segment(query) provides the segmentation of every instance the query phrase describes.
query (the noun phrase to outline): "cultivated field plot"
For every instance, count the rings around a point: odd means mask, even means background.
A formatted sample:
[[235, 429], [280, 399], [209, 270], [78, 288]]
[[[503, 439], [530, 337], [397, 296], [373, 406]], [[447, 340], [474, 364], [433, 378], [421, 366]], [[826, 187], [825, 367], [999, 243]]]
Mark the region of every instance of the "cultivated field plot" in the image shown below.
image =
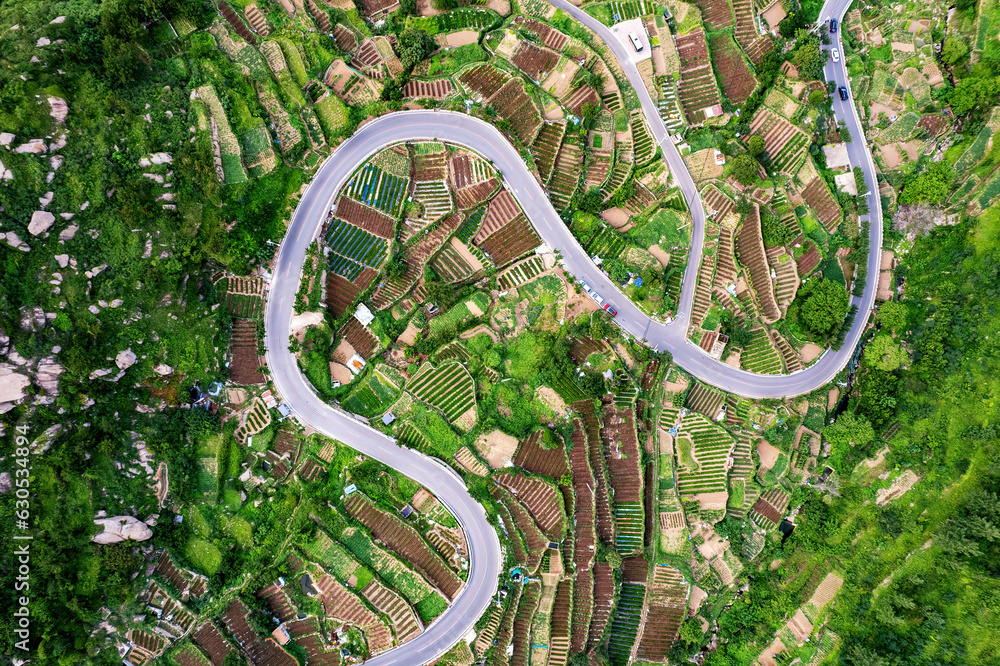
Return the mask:
[[490, 98], [489, 102], [501, 116], [510, 122], [512, 132], [526, 145], [530, 145], [542, 124], [542, 117], [531, 97], [527, 95], [520, 80], [514, 79], [506, 84], [494, 95]]
[[536, 255], [528, 258], [511, 266], [502, 273], [498, 275], [498, 284], [502, 290], [508, 290], [516, 287], [529, 281], [541, 273], [544, 269], [544, 262], [542, 258]]
[[656, 147], [652, 137], [646, 126], [644, 118], [639, 110], [633, 113], [631, 125], [633, 140], [633, 144], [634, 160], [637, 165], [643, 164], [651, 159]]
[[599, 107], [601, 98], [597, 91], [593, 88], [587, 85], [581, 85], [568, 94], [563, 96], [561, 100], [566, 108], [568, 108], [574, 115], [581, 116], [584, 105], [593, 104]]
[[381, 619], [365, 605], [358, 596], [326, 573], [322, 573], [317, 579], [315, 586], [320, 593], [319, 597], [325, 612], [331, 618], [348, 623], [364, 631], [368, 646], [373, 655], [392, 647], [392, 637], [388, 629]]
[[747, 140], [754, 134], [764, 137], [765, 143], [765, 150], [771, 161], [771, 169], [791, 175], [797, 172], [805, 158], [810, 140], [808, 135], [785, 119], [765, 108], [761, 108], [755, 116], [751, 124], [751, 134], [747, 135]]
[[444, 412], [449, 421], [454, 422], [467, 411], [475, 408], [475, 383], [468, 371], [461, 363], [451, 362], [435, 368], [429, 363], [425, 363], [407, 383], [406, 389], [417, 398]]
[[573, 606], [573, 626], [571, 644], [573, 653], [582, 651], [586, 646], [589, 626], [594, 604], [593, 585], [594, 581], [592, 569], [596, 539], [595, 521], [596, 513], [594, 487], [595, 483], [588, 459], [588, 446], [587, 435], [578, 419], [573, 423], [572, 447], [569, 451], [569, 459], [572, 475], [575, 498], [574, 517], [576, 522], [573, 559], [575, 568]]
[[745, 370], [762, 374], [781, 374], [783, 370], [781, 357], [775, 349], [765, 328], [753, 329], [751, 342], [744, 349], [740, 358], [741, 365]]
[[737, 41], [746, 52], [751, 61], [758, 67], [766, 54], [773, 50], [774, 46], [769, 36], [763, 35], [758, 32], [753, 0], [733, 0], [733, 6], [735, 17], [735, 36]]
[[519, 28], [536, 35], [544, 45], [556, 51], [559, 51], [568, 43], [569, 37], [563, 33], [539, 21], [525, 17], [521, 15], [516, 17], [511, 25], [515, 28]]
[[[728, 34], [722, 33], [713, 37], [711, 41], [711, 47], [715, 69], [724, 94], [730, 100], [737, 105], [742, 104], [750, 95], [758, 84], [746, 63], [738, 46]], [[728, 3], [724, 1], [717, 4], [728, 7]]]
[[229, 368], [231, 381], [238, 384], [253, 385], [261, 385], [266, 382], [266, 378], [260, 371], [261, 362], [257, 352], [256, 323], [246, 319], [234, 319], [233, 324], [231, 343], [232, 355]]
[[626, 246], [626, 242], [620, 233], [607, 226], [602, 226], [600, 230], [590, 241], [587, 245], [587, 250], [590, 255], [596, 255], [606, 260], [619, 257]]
[[507, 489], [523, 503], [532, 517], [549, 541], [561, 541], [566, 523], [565, 509], [562, 495], [552, 482], [547, 482], [537, 477], [531, 477], [515, 474], [501, 474], [494, 477], [498, 484]]
[[596, 414], [593, 402], [589, 400], [582, 400], [572, 404], [573, 409], [583, 416], [583, 421], [589, 447], [588, 454], [590, 467], [593, 472], [596, 483], [594, 487], [596, 514], [596, 523], [597, 533], [601, 541], [606, 545], [612, 545], [614, 538], [614, 526], [611, 515], [611, 508], [607, 481], [604, 469], [605, 461], [605, 454], [601, 436], [601, 424]]
[[452, 195], [445, 181], [441, 180], [428, 182], [417, 182], [414, 187], [413, 198], [423, 207], [423, 220], [436, 220], [450, 212], [453, 208]]
[[654, 563], [652, 580], [647, 593], [647, 612], [642, 634], [638, 647], [637, 658], [657, 662], [663, 662], [667, 652], [677, 638], [681, 624], [687, 615], [688, 585], [683, 576], [676, 568]]
[[613, 1], [608, 3], [608, 8], [615, 22], [625, 21], [654, 13], [658, 10], [658, 6], [652, 2], [645, 0], [626, 0], [624, 1]]
[[388, 242], [361, 229], [338, 219], [334, 219], [326, 233], [326, 242], [332, 251], [329, 257], [329, 269], [351, 281], [357, 279], [366, 266], [377, 270], [386, 258], [388, 247]]
[[[715, 388], [697, 382], [688, 395], [685, 404], [688, 409], [698, 412], [708, 417], [709, 419], [714, 420], [718, 415], [725, 400], [725, 394]], [[667, 417], [667, 412], [665, 412], [663, 417]], [[671, 426], [666, 425], [667, 429]]]
[[[842, 219], [842, 211], [834, 199], [822, 178], [816, 176], [802, 191], [802, 196], [806, 203], [815, 213], [817, 217], [827, 230], [831, 233], [837, 229]], [[806, 275], [803, 271], [800, 263], [799, 275]]]
[[370, 358], [379, 346], [379, 339], [375, 336], [363, 325], [356, 318], [352, 317], [341, 327], [338, 333], [340, 337], [348, 341], [358, 354], [366, 359]]
[[759, 207], [755, 202], [752, 212], [744, 220], [738, 234], [736, 248], [740, 262], [746, 267], [746, 273], [765, 321], [770, 323], [779, 319], [781, 315], [774, 293], [774, 287], [770, 277], [770, 271], [762, 239]]
[[606, 562], [594, 563], [593, 572], [594, 576], [593, 599], [594, 603], [587, 644], [587, 649], [593, 649], [602, 638], [609, 620], [614, 602], [615, 591], [614, 572]]
[[171, 653], [170, 657], [181, 666], [210, 666], [211, 662], [193, 644], [185, 644]]
[[388, 584], [405, 598], [410, 604], [416, 604], [429, 597], [439, 596], [425, 578], [405, 564], [398, 557], [375, 545], [365, 532], [356, 528], [347, 528], [340, 537], [341, 542], [354, 556], [357, 560], [377, 572], [381, 580]]
[[359, 169], [348, 184], [348, 194], [352, 197], [389, 215], [394, 218], [398, 217], [408, 189], [408, 183], [405, 178], [389, 174], [371, 164], [367, 164]]
[[480, 247], [489, 257], [498, 268], [504, 267], [536, 248], [541, 242], [526, 216], [522, 214], [479, 243]]
[[565, 450], [560, 440], [553, 436], [550, 442], [545, 441], [546, 431], [537, 430], [521, 443], [513, 460], [514, 464], [531, 473], [547, 476], [558, 479], [569, 472]]
[[[413, 162], [414, 175], [413, 178], [415, 182], [438, 181], [443, 181], [447, 175], [447, 153], [443, 150], [433, 152], [418, 152], [414, 155]], [[420, 146], [443, 147], [439, 144], [429, 143], [431, 144], [420, 144]]]
[[469, 243], [478, 230], [481, 223], [485, 217], [488, 209], [485, 206], [468, 213], [465, 220], [456, 232], [455, 237], [463, 243]]
[[472, 185], [467, 186], [457, 190], [456, 195], [458, 202], [458, 209], [465, 210], [480, 205], [489, 199], [493, 193], [498, 190], [500, 183], [496, 178], [491, 179]]
[[728, 0], [695, 0], [693, 3], [701, 9], [703, 18], [706, 24], [713, 30], [720, 30], [734, 25], [734, 18], [732, 8]]
[[361, 594], [381, 613], [388, 617], [394, 629], [399, 644], [403, 644], [414, 638], [422, 632], [422, 627], [413, 609], [400, 596], [389, 589], [376, 580], [372, 580], [369, 584], [362, 589]]
[[395, 223], [394, 219], [374, 209], [359, 203], [352, 199], [341, 197], [337, 204], [336, 216], [341, 219], [354, 225], [371, 234], [386, 239], [393, 237]]
[[527, 568], [531, 573], [536, 571], [548, 546], [549, 540], [542, 532], [537, 524], [523, 504], [519, 502], [503, 487], [496, 485], [490, 491], [492, 495], [503, 503], [510, 516], [512, 525], [508, 527], [508, 534], [518, 534], [516, 543], [521, 543]]
[[708, 110], [721, 102], [708, 53], [704, 32], [699, 30], [676, 38], [677, 51], [681, 65], [681, 79], [677, 89], [680, 102], [689, 123], [693, 125], [700, 125], [706, 118], [711, 117]]
[[626, 666], [630, 661], [630, 657], [642, 619], [642, 614], [646, 590], [644, 585], [628, 582], [623, 582], [620, 589], [619, 601], [615, 613], [615, 617], [611, 625], [610, 634], [608, 641], [608, 653], [612, 666]]
[[636, 434], [634, 413], [631, 408], [620, 410], [613, 405], [607, 405], [604, 411], [604, 426], [599, 433], [606, 451], [609, 480], [616, 503], [636, 503], [642, 505], [642, 478], [640, 466], [642, 458]]
[[527, 75], [537, 83], [544, 79], [559, 61], [559, 55], [552, 51], [537, 46], [528, 41], [521, 41], [514, 53], [511, 63]]
[[272, 640], [262, 641], [250, 626], [247, 617], [249, 611], [242, 601], [237, 600], [230, 603], [222, 617], [223, 624], [236, 641], [241, 645], [246, 653], [254, 663], [266, 664], [270, 666], [296, 666], [297, 662], [294, 657], [283, 650]]
[[331, 271], [327, 273], [327, 291], [326, 302], [327, 306], [336, 317], [340, 317], [348, 312], [358, 297], [372, 282], [378, 275], [377, 271], [365, 266], [353, 281]]
[[490, 164], [480, 157], [468, 153], [462, 152], [453, 155], [451, 159], [451, 176], [453, 185], [457, 190], [482, 182], [495, 179], [496, 171]]
[[568, 206], [574, 194], [579, 187], [583, 169], [584, 155], [583, 151], [575, 140], [568, 140], [563, 143], [557, 155], [554, 172], [551, 177], [547, 190], [554, 206], [559, 210]]
[[345, 506], [351, 514], [371, 530], [373, 536], [399, 555], [404, 560], [419, 570], [450, 600], [455, 598], [463, 583], [413, 528], [405, 524], [399, 516], [380, 510], [366, 498], [356, 492], [345, 500]]
[[726, 492], [726, 462], [735, 442], [727, 432], [699, 414], [691, 414], [684, 417], [675, 442], [678, 461], [677, 474], [678, 492], [683, 499], [705, 493]]
[[453, 89], [452, 82], [448, 79], [439, 79], [431, 81], [417, 81], [411, 80], [407, 82], [403, 89], [403, 98], [422, 98], [443, 99], [452, 93]]

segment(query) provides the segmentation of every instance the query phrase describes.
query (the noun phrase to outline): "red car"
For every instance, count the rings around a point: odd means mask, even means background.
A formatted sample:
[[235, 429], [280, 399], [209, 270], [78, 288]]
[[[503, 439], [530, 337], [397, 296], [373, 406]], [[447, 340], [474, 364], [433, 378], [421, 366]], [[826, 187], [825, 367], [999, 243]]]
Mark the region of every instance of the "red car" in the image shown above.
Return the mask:
[[614, 318], [617, 314], [617, 310], [609, 304], [604, 304], [603, 309], [607, 312]]

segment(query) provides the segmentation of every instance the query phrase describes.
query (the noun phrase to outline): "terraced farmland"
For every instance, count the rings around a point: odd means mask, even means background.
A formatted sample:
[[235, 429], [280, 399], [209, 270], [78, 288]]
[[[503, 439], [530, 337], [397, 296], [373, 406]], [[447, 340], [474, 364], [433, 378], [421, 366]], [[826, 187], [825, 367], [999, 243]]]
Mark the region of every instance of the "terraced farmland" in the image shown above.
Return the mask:
[[699, 30], [676, 38], [677, 51], [681, 64], [681, 78], [678, 87], [678, 97], [690, 125], [699, 125], [716, 112], [712, 108], [722, 103], [716, 84], [703, 31]]
[[[750, 95], [758, 83], [743, 58], [740, 49], [728, 34], [718, 34], [712, 37], [711, 44], [715, 69], [724, 94], [729, 99], [736, 105], [742, 104]], [[727, 2], [718, 3], [727, 6]]]
[[464, 243], [468, 243], [476, 233], [486, 213], [487, 208], [484, 206], [474, 211], [470, 212], [463, 223], [456, 232], [456, 237]]
[[367, 164], [359, 169], [348, 184], [348, 192], [350, 196], [393, 217], [398, 217], [408, 190], [408, 181], [404, 178], [386, 173], [372, 164]]
[[449, 600], [453, 600], [464, 583], [457, 576], [421, 537], [417, 531], [405, 523], [398, 515], [380, 510], [369, 500], [358, 492], [345, 499], [345, 506], [351, 514], [372, 531], [373, 536], [381, 541], [404, 560], [422, 572]]
[[740, 360], [743, 369], [753, 372], [764, 374], [781, 374], [783, 371], [781, 357], [772, 345], [766, 329], [762, 328], [752, 330], [752, 340], [743, 351]]
[[637, 659], [643, 659], [654, 662], [662, 662], [678, 635], [681, 624], [687, 615], [688, 585], [680, 571], [667, 565], [654, 564], [652, 580], [647, 593], [647, 610], [642, 634], [637, 651]]
[[745, 217], [739, 231], [737, 242], [737, 250], [740, 262], [747, 268], [746, 273], [761, 310], [762, 316], [767, 323], [777, 321], [782, 315], [777, 303], [762, 239], [759, 207], [755, 202], [751, 214]]
[[413, 198], [423, 206], [423, 218], [427, 220], [436, 220], [452, 210], [453, 204], [450, 190], [444, 181], [433, 181], [429, 182], [417, 182], [414, 188]]
[[[817, 217], [827, 230], [832, 233], [838, 227], [842, 217], [841, 209], [834, 199], [822, 178], [816, 176], [802, 191], [802, 196], [809, 207], [816, 213]], [[800, 275], [806, 275], [800, 268]]]
[[810, 140], [808, 135], [785, 119], [766, 108], [762, 107], [754, 117], [751, 123], [750, 133], [746, 137], [747, 141], [751, 135], [758, 135], [763, 137], [765, 141], [765, 150], [771, 161], [770, 170], [791, 175], [797, 172], [799, 167], [804, 160]]
[[536, 248], [541, 242], [526, 216], [522, 214], [485, 239], [479, 244], [482, 249], [498, 267], [503, 267]]
[[535, 255], [517, 263], [511, 266], [498, 276], [498, 284], [501, 290], [508, 290], [514, 288], [531, 280], [544, 270], [544, 262], [540, 256]]
[[734, 25], [734, 18], [732, 8], [728, 0], [695, 0], [693, 4], [697, 5], [701, 10], [704, 21], [710, 26], [712, 30], [720, 30]]
[[641, 111], [635, 111], [633, 115], [631, 123], [633, 142], [634, 160], [637, 165], [641, 165], [650, 160], [653, 156], [656, 147], [652, 137], [647, 128], [643, 117]]
[[326, 235], [326, 241], [331, 250], [329, 261], [330, 270], [352, 281], [358, 278], [365, 266], [375, 269], [379, 268], [385, 260], [388, 249], [388, 242], [361, 229], [336, 218], [331, 224]]
[[429, 362], [423, 365], [407, 384], [407, 390], [417, 398], [443, 411], [448, 419], [453, 422], [466, 412], [475, 407], [475, 384], [472, 377], [460, 362], [445, 363], [436, 369]]
[[557, 123], [545, 123], [538, 135], [533, 145], [532, 150], [536, 167], [543, 182], [547, 182], [551, 176], [566, 129], [566, 123], [559, 122]]
[[630, 662], [633, 648], [642, 618], [642, 613], [646, 591], [644, 585], [624, 581], [621, 586], [618, 604], [615, 612], [615, 616], [610, 629], [611, 634], [608, 643], [608, 655], [612, 666], [626, 666]]
[[699, 414], [690, 414], [683, 419], [676, 442], [677, 451], [680, 464], [677, 469], [677, 482], [678, 492], [683, 499], [705, 493], [726, 492], [726, 462], [734, 442], [727, 432]]
[[558, 209], [566, 208], [579, 186], [583, 168], [584, 154], [576, 140], [568, 139], [563, 144], [556, 159], [555, 170], [551, 178], [548, 189], [553, 205]]
[[556, 486], [538, 477], [531, 477], [518, 474], [502, 474], [494, 477], [498, 484], [507, 489], [523, 503], [533, 519], [549, 541], [561, 541], [566, 525], [565, 509], [562, 496]]

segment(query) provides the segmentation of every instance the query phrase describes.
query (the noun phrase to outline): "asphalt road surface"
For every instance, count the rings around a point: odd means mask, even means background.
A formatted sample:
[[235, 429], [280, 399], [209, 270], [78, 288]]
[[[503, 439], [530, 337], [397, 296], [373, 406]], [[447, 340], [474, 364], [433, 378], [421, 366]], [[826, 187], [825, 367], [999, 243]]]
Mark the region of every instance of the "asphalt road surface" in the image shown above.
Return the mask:
[[[562, 221], [516, 151], [493, 126], [464, 114], [438, 111], [410, 111], [386, 115], [362, 127], [322, 165], [298, 205], [277, 256], [265, 314], [267, 363], [278, 394], [304, 424], [396, 469], [429, 489], [453, 512], [466, 533], [470, 551], [469, 580], [459, 595], [429, 628], [412, 641], [366, 662], [380, 666], [431, 663], [470, 631], [496, 592], [501, 564], [499, 540], [480, 506], [468, 493], [460, 477], [442, 463], [405, 447], [319, 399], [287, 347], [290, 323], [307, 247], [316, 236], [336, 194], [357, 167], [385, 146], [402, 141], [444, 140], [471, 148], [492, 161], [545, 242], [561, 252], [564, 267], [604, 296], [618, 310], [617, 323], [658, 350], [671, 352], [678, 364], [701, 380], [747, 397], [777, 397], [803, 394], [828, 382], [849, 361], [874, 298], [881, 241], [881, 215], [877, 196], [873, 197], [872, 245], [865, 293], [860, 303], [861, 310], [841, 352], [827, 352], [815, 365], [792, 375], [765, 376], [748, 373], [715, 361], [686, 339], [687, 317], [691, 309], [704, 232], [705, 214], [693, 182], [635, 68], [609, 30], [588, 15], [560, 0], [551, 2], [589, 26], [610, 46], [636, 89], [651, 130], [689, 204], [694, 222], [692, 246], [677, 318], [668, 325], [652, 321], [626, 299], [604, 274], [598, 270]], [[877, 192], [872, 160], [863, 140], [850, 146], [852, 164], [862, 165], [871, 191]], [[834, 103], [839, 118], [844, 118], [856, 138], [863, 137], [853, 105]], [[848, 85], [843, 64], [827, 66], [827, 75], [841, 85]], [[825, 6], [822, 17], [835, 10], [841, 18], [849, 3], [842, 0]]]

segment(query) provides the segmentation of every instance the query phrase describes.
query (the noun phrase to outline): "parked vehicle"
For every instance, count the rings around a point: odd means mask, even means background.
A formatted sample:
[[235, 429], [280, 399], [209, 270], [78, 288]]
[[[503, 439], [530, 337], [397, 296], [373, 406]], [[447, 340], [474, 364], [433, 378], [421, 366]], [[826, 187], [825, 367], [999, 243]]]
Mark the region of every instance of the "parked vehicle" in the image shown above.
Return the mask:
[[604, 299], [595, 291], [590, 291], [589, 294], [592, 299], [599, 305], [603, 305]]
[[602, 308], [614, 318], [617, 314], [617, 310], [609, 304], [605, 304]]
[[841, 100], [845, 101], [849, 99], [847, 88], [844, 86], [839, 86], [838, 90]]
[[840, 60], [840, 54], [838, 49], [832, 49], [833, 62], [837, 64]]
[[637, 52], [641, 52], [643, 49], [643, 43], [635, 32], [631, 32], [629, 35], [634, 47]]
[[838, 24], [837, 19], [833, 18], [829, 18], [829, 31], [834, 34], [837, 30], [837, 26]]
[[584, 291], [589, 294], [592, 290], [591, 288], [585, 281], [581, 281], [580, 283]]

